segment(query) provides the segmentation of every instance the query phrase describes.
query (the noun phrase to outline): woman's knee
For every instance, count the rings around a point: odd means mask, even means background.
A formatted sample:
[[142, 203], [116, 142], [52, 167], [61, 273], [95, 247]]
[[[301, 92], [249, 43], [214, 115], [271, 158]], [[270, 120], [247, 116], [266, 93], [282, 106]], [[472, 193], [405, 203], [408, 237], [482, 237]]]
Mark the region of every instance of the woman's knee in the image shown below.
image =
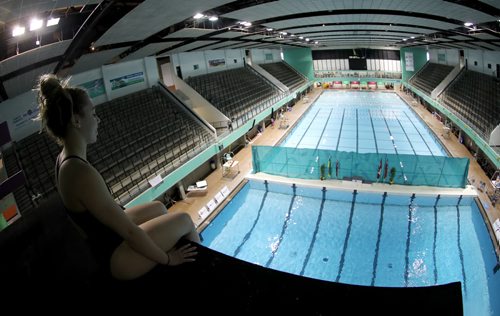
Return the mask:
[[151, 203], [153, 208], [156, 209], [154, 210], [160, 214], [165, 214], [167, 213], [167, 209], [164, 204], [159, 201], [152, 201]]
[[190, 230], [194, 228], [194, 224], [189, 214], [188, 214], [184, 212], [179, 212], [174, 214], [172, 214], [176, 216], [177, 221], [179, 221], [179, 224], [186, 228]]

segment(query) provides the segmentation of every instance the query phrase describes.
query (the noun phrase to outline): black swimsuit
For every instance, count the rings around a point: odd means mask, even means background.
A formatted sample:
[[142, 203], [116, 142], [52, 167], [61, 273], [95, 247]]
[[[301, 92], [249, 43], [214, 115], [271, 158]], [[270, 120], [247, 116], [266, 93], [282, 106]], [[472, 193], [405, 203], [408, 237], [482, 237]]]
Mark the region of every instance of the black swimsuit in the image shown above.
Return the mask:
[[[75, 212], [70, 210], [66, 207], [67, 212], [71, 219], [86, 233], [88, 241], [95, 256], [99, 263], [105, 267], [109, 267], [110, 258], [115, 249], [123, 242], [123, 238], [99, 221], [87, 210], [80, 212]], [[80, 157], [72, 155], [66, 157], [61, 161], [59, 155], [56, 161], [56, 182], [58, 182], [58, 178], [60, 166], [68, 159], [78, 159], [86, 163], [89, 163]]]

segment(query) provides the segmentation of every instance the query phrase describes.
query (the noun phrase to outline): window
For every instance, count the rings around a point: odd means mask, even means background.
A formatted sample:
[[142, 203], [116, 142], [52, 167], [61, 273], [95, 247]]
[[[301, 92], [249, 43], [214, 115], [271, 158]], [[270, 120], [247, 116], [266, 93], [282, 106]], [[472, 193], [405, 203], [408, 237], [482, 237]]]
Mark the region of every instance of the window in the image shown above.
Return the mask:
[[197, 64], [195, 64], [194, 66], [193, 64], [193, 68], [194, 70], [198, 70], [199, 69], [199, 65]]

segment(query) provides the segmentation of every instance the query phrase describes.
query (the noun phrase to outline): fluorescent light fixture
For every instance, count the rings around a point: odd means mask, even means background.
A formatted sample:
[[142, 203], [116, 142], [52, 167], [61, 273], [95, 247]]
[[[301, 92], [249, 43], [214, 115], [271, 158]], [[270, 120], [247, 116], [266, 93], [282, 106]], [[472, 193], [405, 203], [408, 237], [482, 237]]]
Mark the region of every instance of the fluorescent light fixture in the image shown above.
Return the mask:
[[60, 18], [50, 18], [49, 20], [48, 18], [46, 25], [47, 27], [51, 26], [56, 25], [59, 23]]
[[303, 36], [300, 36], [299, 39], [303, 39]]
[[469, 27], [473, 26], [475, 24], [471, 22], [466, 22], [465, 21], [464, 26]]
[[242, 21], [238, 23], [242, 25], [244, 25], [242, 26], [248, 27], [252, 25], [252, 23], [250, 22], [245, 21]]
[[43, 26], [43, 20], [37, 18], [33, 18], [30, 22], [30, 31], [33, 31], [39, 29]]
[[209, 21], [213, 21], [211, 22], [216, 21], [218, 20], [218, 17], [216, 16], [211, 16], [209, 19]]
[[267, 31], [273, 31], [273, 28], [266, 28]]
[[12, 36], [14, 37], [19, 36], [25, 33], [25, 27], [17, 25], [15, 26], [14, 27], [12, 31]]
[[200, 19], [204, 17], [204, 15], [200, 13], [196, 13], [193, 17], [195, 19]]

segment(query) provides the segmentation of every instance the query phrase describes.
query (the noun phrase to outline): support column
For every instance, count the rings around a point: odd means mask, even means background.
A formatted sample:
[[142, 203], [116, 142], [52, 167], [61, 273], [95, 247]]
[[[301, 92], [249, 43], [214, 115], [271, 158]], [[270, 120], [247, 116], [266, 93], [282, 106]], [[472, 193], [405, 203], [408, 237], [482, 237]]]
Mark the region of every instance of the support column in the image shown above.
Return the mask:
[[185, 190], [183, 186], [182, 182], [178, 182], [177, 185], [178, 188], [180, 193], [181, 199], [184, 200], [187, 198]]

